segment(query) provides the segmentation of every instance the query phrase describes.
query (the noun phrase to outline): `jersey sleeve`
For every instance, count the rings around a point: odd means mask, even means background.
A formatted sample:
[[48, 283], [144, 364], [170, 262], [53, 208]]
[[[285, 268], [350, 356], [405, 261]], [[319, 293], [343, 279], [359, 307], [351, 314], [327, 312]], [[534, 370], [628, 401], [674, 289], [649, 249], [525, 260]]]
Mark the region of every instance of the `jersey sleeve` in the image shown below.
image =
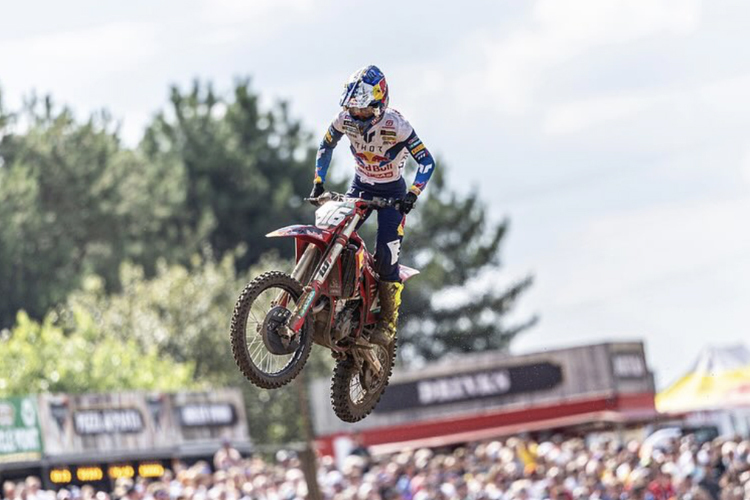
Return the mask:
[[325, 182], [328, 170], [331, 162], [333, 150], [336, 146], [343, 135], [341, 114], [339, 114], [333, 120], [319, 146], [316, 157], [315, 177], [314, 180], [315, 183], [321, 183]]
[[406, 142], [406, 147], [411, 155], [417, 163], [418, 167], [416, 175], [410, 191], [418, 195], [424, 190], [434, 170], [435, 164], [433, 157], [419, 138], [413, 128]]

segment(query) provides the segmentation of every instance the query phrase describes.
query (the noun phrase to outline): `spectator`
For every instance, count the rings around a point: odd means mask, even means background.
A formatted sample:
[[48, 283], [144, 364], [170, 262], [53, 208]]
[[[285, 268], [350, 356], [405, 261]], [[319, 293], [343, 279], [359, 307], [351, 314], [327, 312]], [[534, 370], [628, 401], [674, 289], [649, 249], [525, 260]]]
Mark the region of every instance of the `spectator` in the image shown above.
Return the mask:
[[[536, 442], [527, 436], [473, 443], [450, 450], [419, 449], [388, 455], [355, 454], [346, 458], [340, 471], [330, 457], [320, 457], [318, 475], [320, 488], [326, 500], [615, 500], [737, 500], [750, 498], [750, 440], [718, 440], [700, 446], [692, 436], [688, 435], [658, 448], [644, 448], [636, 441], [621, 444], [611, 440], [587, 445], [582, 439], [567, 439], [557, 436], [547, 441]], [[172, 470], [156, 480], [118, 480], [112, 496], [89, 486], [62, 489], [56, 494], [42, 489], [37, 477], [20, 483], [4, 482], [3, 500], [154, 500], [303, 500], [308, 493], [299, 459], [291, 452], [276, 453], [275, 460], [266, 461], [256, 457], [240, 458], [226, 442], [212, 471], [207, 462], [199, 462], [189, 467], [178, 461], [172, 463]]]
[[238, 450], [237, 450], [231, 446], [231, 442], [228, 438], [224, 438], [220, 449], [215, 454], [213, 458], [213, 463], [216, 470], [226, 470], [234, 466], [238, 466], [242, 459], [242, 458]]
[[671, 500], [675, 495], [675, 491], [672, 483], [672, 479], [669, 472], [669, 467], [665, 471], [665, 466], [659, 468], [655, 479], [652, 480], [648, 486], [648, 490], [655, 500]]
[[3, 484], [3, 500], [13, 500], [16, 496], [16, 484], [11, 481], [5, 481]]

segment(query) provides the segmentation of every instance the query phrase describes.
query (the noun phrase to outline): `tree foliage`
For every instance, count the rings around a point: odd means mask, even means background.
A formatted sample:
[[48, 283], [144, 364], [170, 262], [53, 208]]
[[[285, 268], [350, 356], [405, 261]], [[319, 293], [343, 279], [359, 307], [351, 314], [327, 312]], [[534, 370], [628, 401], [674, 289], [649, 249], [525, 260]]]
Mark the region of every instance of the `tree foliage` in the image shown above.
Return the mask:
[[[122, 341], [134, 342], [143, 350], [154, 349], [164, 360], [172, 360], [180, 366], [190, 366], [189, 377], [191, 385], [215, 387], [232, 386], [241, 387], [244, 392], [251, 436], [258, 442], [284, 442], [301, 439], [302, 431], [297, 390], [293, 385], [273, 391], [258, 389], [243, 379], [232, 358], [229, 339], [229, 322], [234, 304], [247, 280], [268, 270], [289, 268], [287, 263], [268, 256], [245, 273], [237, 273], [233, 254], [228, 254], [218, 262], [209, 257], [202, 258], [194, 257], [190, 266], [158, 264], [155, 277], [147, 278], [142, 268], [125, 262], [121, 269], [122, 290], [113, 294], [107, 293], [101, 278], [92, 276], [85, 280], [85, 287], [71, 295], [67, 305], [59, 315], [64, 323], [73, 311], [84, 311], [95, 319], [96, 329]], [[330, 375], [330, 355], [316, 349], [307, 370], [322, 376]]]
[[152, 268], [159, 255], [181, 253], [196, 248], [189, 235], [174, 235], [169, 229], [171, 214], [179, 209], [182, 197], [180, 184], [171, 176], [150, 168], [139, 153], [122, 148], [106, 114], [95, 116], [80, 124], [68, 109], [56, 109], [49, 97], [42, 102], [32, 98], [18, 119], [28, 125], [25, 133], [13, 133], [9, 118], [0, 132], [0, 288], [0, 327], [9, 326], [18, 309], [25, 309], [33, 318], [40, 319], [49, 308], [64, 301], [68, 293], [80, 285], [81, 278], [87, 273], [95, 273], [105, 278], [111, 289], [116, 287], [119, 264], [126, 258]]
[[175, 390], [194, 387], [198, 384], [191, 378], [192, 362], [177, 363], [160, 355], [155, 347], [145, 349], [133, 339], [124, 339], [111, 336], [99, 328], [90, 314], [79, 308], [74, 308], [67, 312], [70, 316], [67, 329], [60, 326], [56, 312], [48, 313], [40, 324], [23, 312], [18, 313], [16, 325], [12, 330], [4, 330], [0, 336], [0, 350], [3, 354], [3, 361], [0, 365], [0, 395], [21, 395], [45, 392], [65, 392], [69, 393], [118, 391], [130, 389]]
[[6, 298], [0, 305], [0, 327], [10, 325], [17, 310], [24, 308], [32, 318], [40, 319], [49, 308], [63, 301], [88, 272], [103, 276], [108, 291], [118, 290], [118, 265], [127, 259], [141, 266], [149, 277], [155, 273], [158, 259], [187, 264], [191, 256], [208, 248], [219, 257], [246, 243], [247, 250], [236, 264], [243, 270], [259, 260], [262, 254], [275, 247], [290, 255], [292, 247], [263, 237], [270, 229], [301, 220], [310, 210], [300, 202], [312, 179], [313, 150], [299, 123], [291, 119], [284, 102], [264, 112], [246, 80], [238, 83], [230, 99], [218, 98], [210, 86], [197, 83], [186, 94], [173, 87], [169, 108], [155, 117], [137, 150], [124, 148], [110, 119], [104, 111], [80, 123], [69, 109], [55, 107], [51, 99], [31, 99], [17, 117], [0, 110], [0, 231], [0, 295]]
[[187, 93], [172, 87], [169, 108], [157, 116], [146, 131], [141, 147], [149, 161], [160, 169], [169, 164], [180, 171], [185, 193], [185, 204], [172, 222], [179, 231], [202, 234], [217, 257], [234, 250], [239, 243], [247, 243], [247, 251], [237, 262], [239, 269], [246, 269], [270, 249], [275, 248], [290, 255], [291, 246], [262, 237], [270, 230], [309, 218], [309, 207], [300, 200], [309, 190], [313, 178], [314, 150], [310, 146], [310, 136], [303, 131], [300, 123], [290, 117], [287, 103], [279, 103], [269, 110], [261, 110], [258, 95], [251, 91], [248, 80], [237, 82], [230, 100], [217, 96], [210, 84], [203, 85], [197, 81]]

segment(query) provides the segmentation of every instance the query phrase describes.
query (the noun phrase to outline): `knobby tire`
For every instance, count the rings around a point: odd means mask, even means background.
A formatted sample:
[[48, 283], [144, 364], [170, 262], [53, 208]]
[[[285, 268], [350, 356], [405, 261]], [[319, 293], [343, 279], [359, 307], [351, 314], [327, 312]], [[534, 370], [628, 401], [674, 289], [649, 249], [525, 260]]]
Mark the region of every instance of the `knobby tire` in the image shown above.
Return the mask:
[[288, 364], [280, 371], [272, 374], [264, 371], [255, 364], [248, 352], [246, 331], [249, 312], [254, 302], [262, 292], [270, 288], [280, 289], [290, 294], [296, 304], [303, 292], [302, 284], [287, 274], [279, 271], [271, 271], [258, 276], [245, 287], [238, 299], [233, 312], [230, 330], [230, 334], [233, 357], [240, 370], [247, 379], [255, 385], [264, 389], [273, 389], [281, 387], [292, 381], [301, 371], [310, 354], [312, 346], [312, 327], [309, 315], [300, 332], [300, 345], [296, 350]]
[[357, 364], [350, 355], [337, 362], [334, 370], [331, 387], [331, 401], [334, 412], [344, 422], [356, 422], [362, 420], [372, 412], [381, 398], [390, 381], [397, 351], [397, 342], [395, 338], [389, 347], [388, 363], [385, 372], [385, 380], [378, 390], [367, 394], [366, 400], [359, 404], [355, 403], [351, 397], [351, 378], [358, 375]]

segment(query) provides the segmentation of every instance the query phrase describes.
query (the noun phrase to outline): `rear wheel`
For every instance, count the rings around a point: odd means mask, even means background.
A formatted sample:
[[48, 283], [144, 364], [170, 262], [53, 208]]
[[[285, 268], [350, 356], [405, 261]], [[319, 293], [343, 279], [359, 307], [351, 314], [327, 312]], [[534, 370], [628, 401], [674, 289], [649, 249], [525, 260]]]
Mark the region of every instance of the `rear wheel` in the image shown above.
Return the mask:
[[295, 335], [287, 328], [285, 318], [290, 316], [303, 291], [301, 284], [289, 275], [278, 271], [272, 271], [258, 277], [248, 284], [241, 294], [235, 306], [231, 324], [230, 334], [233, 356], [241, 372], [256, 386], [267, 389], [278, 388], [288, 383], [298, 375], [310, 354], [312, 343], [312, 329], [309, 315], [300, 331]]
[[376, 406], [389, 382], [392, 371], [396, 353], [396, 339], [388, 346], [372, 344], [372, 352], [377, 358], [381, 366], [380, 370], [376, 373], [371, 364], [351, 355], [337, 362], [334, 372], [331, 389], [331, 398], [334, 411], [341, 420], [347, 422], [355, 422], [361, 420], [371, 413]]

